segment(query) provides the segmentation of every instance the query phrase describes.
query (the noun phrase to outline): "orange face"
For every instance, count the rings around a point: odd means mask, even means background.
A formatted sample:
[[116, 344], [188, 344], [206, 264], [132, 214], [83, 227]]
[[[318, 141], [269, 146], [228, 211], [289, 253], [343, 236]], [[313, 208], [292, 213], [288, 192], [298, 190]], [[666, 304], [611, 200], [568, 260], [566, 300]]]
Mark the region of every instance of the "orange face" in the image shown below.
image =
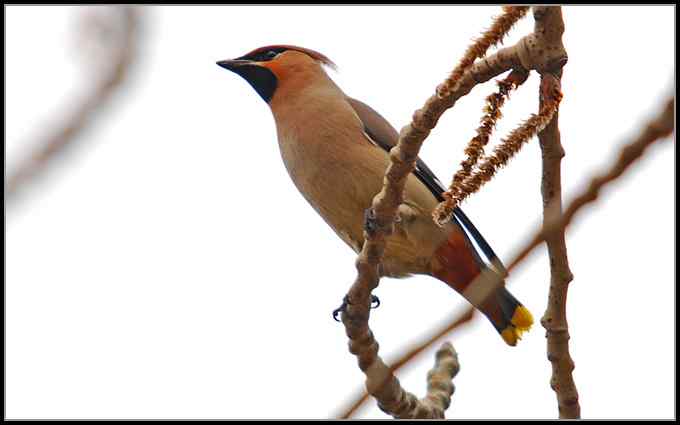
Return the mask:
[[292, 51], [287, 51], [280, 53], [272, 59], [267, 61], [257, 62], [258, 65], [268, 69], [275, 75], [279, 82], [284, 81], [294, 66], [295, 61], [291, 61], [290, 57], [291, 55], [298, 56], [305, 56], [298, 52]]
[[244, 78], [268, 104], [275, 93], [283, 86], [297, 86], [303, 83], [309, 77], [306, 73], [319, 71], [319, 62], [331, 66], [335, 65], [323, 55], [312, 50], [294, 46], [284, 45], [275, 45], [262, 47], [236, 59], [217, 62], [219, 65], [234, 72]]
[[318, 68], [318, 64], [317, 60], [302, 52], [294, 50], [287, 50], [279, 54], [271, 60], [260, 62], [257, 64], [268, 69], [276, 76], [280, 84], [281, 83], [287, 82], [294, 74], [303, 72], [311, 68]]

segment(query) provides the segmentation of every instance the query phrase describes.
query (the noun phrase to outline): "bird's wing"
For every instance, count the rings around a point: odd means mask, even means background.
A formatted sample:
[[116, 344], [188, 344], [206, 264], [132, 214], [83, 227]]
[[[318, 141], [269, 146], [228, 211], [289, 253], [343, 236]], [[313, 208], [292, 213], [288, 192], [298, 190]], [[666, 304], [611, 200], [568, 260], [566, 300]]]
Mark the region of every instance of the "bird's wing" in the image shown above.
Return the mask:
[[[361, 101], [348, 97], [347, 100], [363, 123], [365, 132], [370, 140], [379, 147], [388, 152], [396, 145], [399, 135], [396, 129], [383, 117], [376, 111]], [[507, 275], [506, 270], [492, 249], [471, 221], [460, 208], [455, 208], [454, 213], [455, 222], [464, 230], [466, 234], [474, 240], [491, 264], [495, 266], [502, 275]], [[440, 203], [444, 199], [442, 195], [445, 190], [443, 185], [428, 166], [421, 159], [417, 157], [414, 174], [430, 191]]]

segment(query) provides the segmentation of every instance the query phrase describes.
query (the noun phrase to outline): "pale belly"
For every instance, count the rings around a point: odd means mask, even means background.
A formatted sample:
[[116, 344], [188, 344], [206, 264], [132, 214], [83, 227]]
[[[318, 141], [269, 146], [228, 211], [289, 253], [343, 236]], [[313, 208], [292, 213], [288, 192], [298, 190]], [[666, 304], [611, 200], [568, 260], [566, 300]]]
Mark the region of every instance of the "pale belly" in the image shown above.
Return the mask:
[[[283, 160], [295, 185], [305, 198], [344, 242], [356, 252], [360, 251], [363, 244], [364, 211], [371, 206], [373, 197], [381, 190], [385, 170], [389, 162], [388, 154], [367, 141], [339, 140], [340, 134], [328, 140], [315, 140], [310, 143], [300, 143], [296, 140], [280, 139], [279, 143]], [[383, 265], [383, 275], [399, 277], [414, 273], [429, 273], [431, 257], [438, 246], [446, 239], [447, 231], [434, 225], [429, 215], [436, 203], [434, 198], [414, 176], [409, 176], [405, 193], [405, 203], [399, 208], [400, 219], [393, 235], [388, 238]]]

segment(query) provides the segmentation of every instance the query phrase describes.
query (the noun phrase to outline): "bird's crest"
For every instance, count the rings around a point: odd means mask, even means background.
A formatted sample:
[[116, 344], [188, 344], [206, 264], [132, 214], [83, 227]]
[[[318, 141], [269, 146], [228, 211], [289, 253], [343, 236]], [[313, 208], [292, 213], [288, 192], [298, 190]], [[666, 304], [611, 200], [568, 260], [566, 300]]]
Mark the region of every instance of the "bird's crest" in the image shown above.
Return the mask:
[[270, 45], [262, 47], [256, 49], [239, 58], [240, 59], [254, 59], [258, 56], [272, 50], [279, 53], [289, 50], [293, 50], [301, 52], [307, 55], [325, 65], [337, 71], [337, 65], [326, 56], [314, 50], [292, 45]]

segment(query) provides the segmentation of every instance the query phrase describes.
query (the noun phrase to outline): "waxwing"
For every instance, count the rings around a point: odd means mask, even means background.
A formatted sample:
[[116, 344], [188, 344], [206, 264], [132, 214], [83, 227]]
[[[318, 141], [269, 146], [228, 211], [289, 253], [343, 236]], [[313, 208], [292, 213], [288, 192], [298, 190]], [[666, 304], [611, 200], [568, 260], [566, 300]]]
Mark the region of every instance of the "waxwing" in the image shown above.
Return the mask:
[[[275, 120], [280, 151], [286, 168], [297, 189], [343, 241], [357, 253], [361, 250], [363, 242], [364, 212], [371, 206], [373, 197], [382, 187], [384, 174], [389, 162], [388, 152], [397, 143], [398, 133], [381, 115], [367, 105], [346, 95], [326, 73], [324, 66], [335, 67], [327, 57], [313, 50], [289, 45], [273, 45], [256, 49], [236, 59], [219, 61], [218, 65], [237, 74], [247, 81], [270, 107]], [[460, 208], [455, 209], [452, 221], [442, 227], [434, 223], [431, 213], [442, 197], [444, 187], [422, 160], [418, 159], [413, 173], [408, 176], [394, 231], [387, 239], [384, 259], [380, 269], [381, 275], [400, 278], [415, 274], [429, 275], [442, 281], [474, 303], [469, 294], [470, 283], [482, 272], [505, 274], [505, 269], [487, 242]], [[523, 333], [534, 323], [530, 313], [502, 284], [484, 302], [473, 305], [488, 318], [507, 344], [514, 346]]]

